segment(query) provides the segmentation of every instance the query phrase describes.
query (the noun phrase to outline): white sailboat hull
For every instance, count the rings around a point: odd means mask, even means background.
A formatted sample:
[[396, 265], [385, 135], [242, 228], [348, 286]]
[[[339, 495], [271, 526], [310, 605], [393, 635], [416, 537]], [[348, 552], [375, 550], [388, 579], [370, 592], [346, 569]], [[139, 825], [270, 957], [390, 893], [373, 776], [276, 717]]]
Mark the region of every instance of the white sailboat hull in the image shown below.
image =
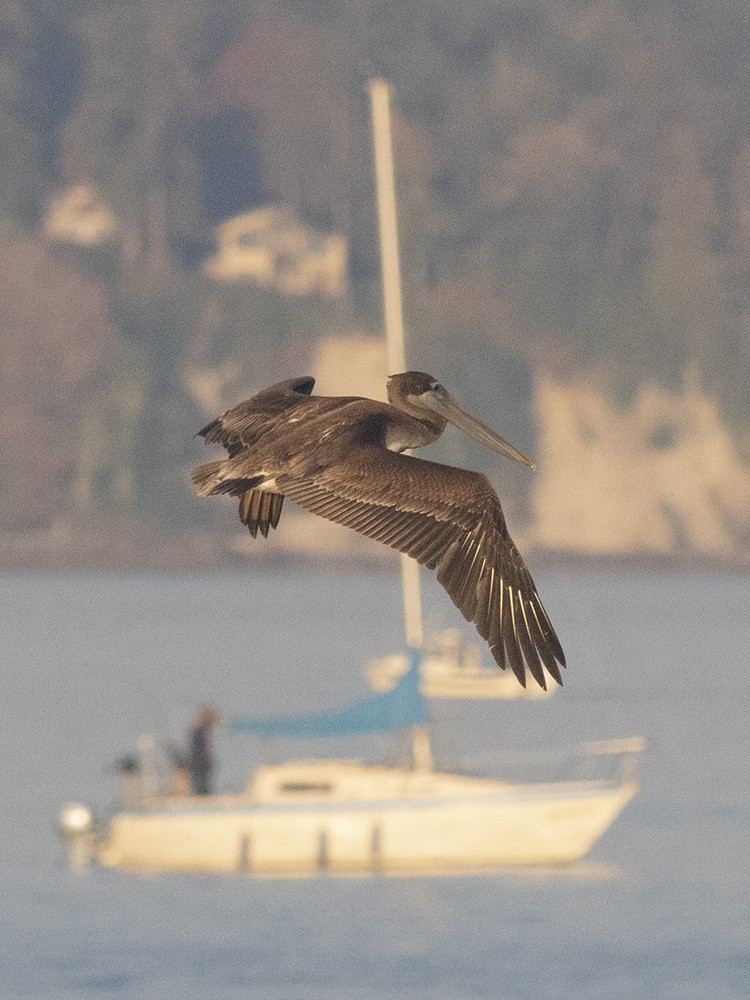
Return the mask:
[[448, 774], [368, 767], [354, 761], [296, 762], [260, 770], [248, 795], [160, 801], [145, 809], [115, 815], [98, 850], [99, 861], [111, 867], [165, 871], [245, 871], [257, 874], [313, 874], [320, 871], [338, 872], [455, 870], [489, 866], [565, 864], [581, 859], [638, 790], [635, 782], [584, 781], [518, 785]]

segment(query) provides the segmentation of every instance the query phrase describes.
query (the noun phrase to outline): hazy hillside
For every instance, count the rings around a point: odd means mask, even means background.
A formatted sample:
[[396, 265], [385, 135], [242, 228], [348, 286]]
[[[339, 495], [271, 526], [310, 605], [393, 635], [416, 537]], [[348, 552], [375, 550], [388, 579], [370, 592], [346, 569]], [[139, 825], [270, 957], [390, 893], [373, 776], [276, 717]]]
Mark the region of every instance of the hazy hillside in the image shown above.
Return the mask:
[[[0, 10], [0, 378], [0, 453], [7, 473], [0, 497], [0, 534], [8, 551], [18, 552], [18, 539], [143, 530], [163, 535], [225, 524], [227, 510], [192, 499], [185, 469], [197, 450], [191, 438], [206, 412], [270, 381], [308, 369], [323, 337], [380, 330], [378, 262], [366, 80], [373, 72], [389, 77], [396, 93], [395, 141], [410, 363], [434, 372], [524, 448], [552, 439], [533, 419], [540, 411], [535, 386], [594, 384], [617, 414], [630, 414], [645, 383], [679, 393], [689, 370], [735, 450], [726, 474], [739, 482], [750, 459], [750, 61], [750, 20], [741, 0], [579, 2], [562, 6], [547, 0], [414, 0], [333, 0], [313, 5], [287, 0], [163, 0], [14, 0]], [[346, 297], [289, 296], [251, 284], [213, 282], [203, 272], [218, 221], [270, 201], [290, 205], [308, 225], [344, 235], [349, 251]], [[87, 247], [50, 239], [45, 230], [52, 196], [81, 184], [92, 186], [114, 219], [112, 237]], [[530, 481], [510, 475], [509, 508], [531, 517]], [[748, 545], [748, 520], [733, 512], [729, 547]], [[547, 484], [576, 475], [551, 449]], [[484, 457], [448, 441], [443, 457], [480, 463]], [[549, 517], [535, 536], [555, 548]], [[678, 530], [670, 545], [701, 550]]]

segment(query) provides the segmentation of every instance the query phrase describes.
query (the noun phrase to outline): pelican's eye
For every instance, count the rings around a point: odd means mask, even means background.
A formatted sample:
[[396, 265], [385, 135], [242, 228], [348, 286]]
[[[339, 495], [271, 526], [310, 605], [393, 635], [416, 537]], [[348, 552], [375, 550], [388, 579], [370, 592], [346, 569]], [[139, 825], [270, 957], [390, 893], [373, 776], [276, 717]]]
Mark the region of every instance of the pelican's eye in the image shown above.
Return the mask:
[[443, 386], [437, 381], [433, 381], [429, 386], [429, 390], [438, 394], [444, 394], [445, 390]]

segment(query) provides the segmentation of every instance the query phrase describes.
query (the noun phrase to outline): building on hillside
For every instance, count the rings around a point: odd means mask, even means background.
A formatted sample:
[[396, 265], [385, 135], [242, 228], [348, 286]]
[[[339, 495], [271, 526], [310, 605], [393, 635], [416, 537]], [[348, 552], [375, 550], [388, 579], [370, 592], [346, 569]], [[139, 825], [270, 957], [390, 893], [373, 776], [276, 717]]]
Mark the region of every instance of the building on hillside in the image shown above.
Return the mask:
[[256, 209], [231, 218], [217, 227], [217, 253], [205, 262], [204, 269], [207, 275], [218, 281], [253, 281], [292, 296], [316, 293], [336, 297], [344, 296], [346, 288], [347, 254], [345, 238], [339, 234], [319, 231], [301, 222], [292, 208], [272, 205]]
[[92, 184], [79, 184], [57, 191], [51, 196], [48, 207], [43, 219], [43, 230], [47, 238], [59, 242], [75, 244], [81, 246], [100, 246], [113, 240], [117, 235], [118, 227], [117, 220], [111, 208], [101, 198]]

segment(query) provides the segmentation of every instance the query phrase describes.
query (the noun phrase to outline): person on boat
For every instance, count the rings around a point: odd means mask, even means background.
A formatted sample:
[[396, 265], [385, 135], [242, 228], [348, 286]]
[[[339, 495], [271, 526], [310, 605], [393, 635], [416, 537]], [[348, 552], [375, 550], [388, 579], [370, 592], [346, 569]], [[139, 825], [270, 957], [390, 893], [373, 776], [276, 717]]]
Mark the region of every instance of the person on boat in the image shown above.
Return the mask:
[[140, 779], [141, 765], [137, 756], [133, 754], [128, 754], [115, 761], [114, 768], [120, 778], [121, 798], [123, 806], [127, 809], [137, 807], [140, 799], [139, 783]]
[[215, 709], [203, 707], [199, 711], [190, 734], [189, 749], [189, 764], [191, 791], [193, 795], [208, 795], [213, 794], [213, 774], [215, 763], [212, 742], [212, 730], [219, 718], [218, 713]]
[[191, 789], [191, 782], [188, 750], [178, 743], [170, 742], [164, 747], [169, 766], [170, 781], [169, 794], [179, 797], [189, 796]]

